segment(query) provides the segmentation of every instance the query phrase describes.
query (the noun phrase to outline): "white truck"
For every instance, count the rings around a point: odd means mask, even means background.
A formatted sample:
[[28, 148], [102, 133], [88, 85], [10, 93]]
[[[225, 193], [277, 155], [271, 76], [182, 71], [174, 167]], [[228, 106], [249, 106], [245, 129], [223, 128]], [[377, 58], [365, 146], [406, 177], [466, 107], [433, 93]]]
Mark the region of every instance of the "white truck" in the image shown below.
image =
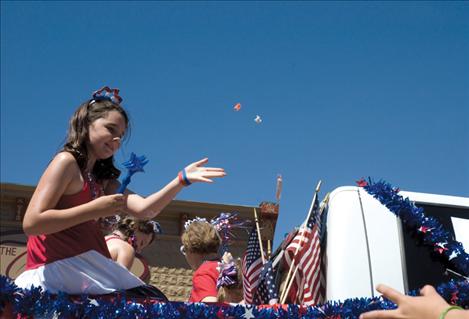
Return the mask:
[[[420, 288], [426, 284], [437, 285], [452, 278], [462, 279], [459, 274], [445, 268], [442, 263], [435, 259], [428, 247], [416, 245], [416, 240], [404, 229], [400, 220], [382, 204], [361, 187], [346, 186], [335, 189], [330, 195], [327, 211], [327, 249], [326, 300], [342, 300], [355, 297], [369, 297], [376, 296], [375, 286], [379, 283], [384, 283], [404, 292]], [[424, 208], [425, 215], [436, 217], [448, 232], [453, 234], [456, 240], [464, 244], [465, 252], [469, 252], [469, 198], [410, 192], [400, 192], [399, 195], [409, 198], [416, 206]]]

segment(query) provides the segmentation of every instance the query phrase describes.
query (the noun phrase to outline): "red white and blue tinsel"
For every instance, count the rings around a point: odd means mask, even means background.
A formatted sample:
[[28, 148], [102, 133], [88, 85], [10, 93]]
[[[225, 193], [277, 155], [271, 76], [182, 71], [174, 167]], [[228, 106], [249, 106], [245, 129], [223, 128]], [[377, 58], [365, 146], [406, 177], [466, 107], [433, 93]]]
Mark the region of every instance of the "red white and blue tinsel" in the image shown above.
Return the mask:
[[[72, 296], [62, 293], [55, 295], [44, 292], [41, 288], [19, 289], [12, 280], [4, 276], [0, 276], [0, 315], [8, 302], [11, 306], [11, 311], [21, 318], [39, 317], [52, 318], [170, 318], [174, 319], [185, 318], [214, 318], [218, 319], [227, 318], [267, 318], [338, 319], [349, 319], [358, 318], [361, 313], [379, 309], [394, 309], [397, 305], [381, 297], [369, 298], [358, 298], [348, 299], [342, 302], [336, 301], [328, 302], [323, 305], [306, 307], [295, 305], [280, 305], [266, 306], [211, 304], [175, 302], [161, 303], [155, 302], [150, 299], [131, 299], [126, 297], [124, 292], [112, 297], [100, 297], [84, 295], [78, 296]], [[437, 287], [438, 292], [450, 303], [469, 308], [469, 281], [451, 281]], [[413, 291], [410, 295], [415, 295], [418, 293]]]
[[437, 219], [431, 216], [425, 216], [423, 208], [417, 206], [407, 198], [403, 198], [399, 193], [399, 189], [393, 187], [388, 183], [382, 180], [375, 182], [370, 178], [367, 181], [362, 179], [356, 183], [365, 190], [398, 217], [407, 228], [408, 230], [418, 234], [423, 239], [423, 244], [428, 246], [437, 254], [445, 259], [448, 263], [449, 267], [464, 276], [469, 278], [469, 254], [465, 252], [462, 244], [454, 239], [451, 233], [449, 233]]

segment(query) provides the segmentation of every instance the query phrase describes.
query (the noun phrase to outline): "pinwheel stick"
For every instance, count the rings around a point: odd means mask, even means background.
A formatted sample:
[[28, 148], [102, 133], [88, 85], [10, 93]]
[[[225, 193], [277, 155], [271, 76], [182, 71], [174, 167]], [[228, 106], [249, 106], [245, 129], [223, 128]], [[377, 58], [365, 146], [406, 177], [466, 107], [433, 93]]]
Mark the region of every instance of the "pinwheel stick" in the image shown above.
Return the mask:
[[123, 194], [125, 190], [131, 181], [131, 177], [137, 172], [144, 172], [143, 168], [148, 162], [148, 161], [144, 155], [140, 156], [136, 156], [136, 154], [132, 152], [129, 160], [123, 163], [123, 164], [127, 169], [127, 173], [122, 182], [117, 192]]

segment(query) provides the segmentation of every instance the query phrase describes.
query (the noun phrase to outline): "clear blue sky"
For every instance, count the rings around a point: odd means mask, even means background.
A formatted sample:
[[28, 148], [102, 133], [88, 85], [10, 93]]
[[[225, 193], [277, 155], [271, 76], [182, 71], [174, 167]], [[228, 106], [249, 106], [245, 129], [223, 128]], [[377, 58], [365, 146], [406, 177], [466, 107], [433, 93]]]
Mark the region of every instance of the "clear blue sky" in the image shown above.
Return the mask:
[[[309, 208], [313, 190], [318, 180], [323, 180], [321, 196], [339, 186], [350, 185], [363, 176], [385, 179], [404, 190], [462, 196], [469, 195], [469, 2], [281, 2], [83, 2], [15, 2], [1, 1], [1, 182], [35, 185], [52, 156], [60, 147], [65, 136], [68, 120], [75, 109], [94, 90], [104, 85], [120, 88], [133, 125], [131, 139], [116, 156], [118, 163], [124, 162], [132, 151], [150, 158], [145, 174], [134, 175], [131, 188], [145, 196], [161, 188], [185, 165], [207, 156], [211, 165], [224, 167], [229, 176], [210, 185], [195, 185], [178, 194], [178, 199], [231, 204], [256, 205], [265, 200], [274, 201], [276, 174], [282, 173], [284, 182], [275, 247], [284, 233], [302, 222]], [[252, 120], [258, 114], [264, 119], [259, 126]], [[240, 113], [231, 108], [238, 102], [243, 104]]]

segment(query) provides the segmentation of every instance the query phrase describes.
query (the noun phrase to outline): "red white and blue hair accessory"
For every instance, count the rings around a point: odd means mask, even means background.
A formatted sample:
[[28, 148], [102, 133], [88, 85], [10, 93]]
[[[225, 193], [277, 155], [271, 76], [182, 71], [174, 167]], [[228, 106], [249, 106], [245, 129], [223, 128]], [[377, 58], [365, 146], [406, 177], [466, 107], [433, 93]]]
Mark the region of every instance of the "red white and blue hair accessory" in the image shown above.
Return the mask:
[[109, 216], [102, 218], [99, 219], [99, 223], [101, 228], [107, 231], [113, 230], [120, 221], [122, 219], [120, 215], [111, 215], [113, 216]]
[[197, 222], [208, 223], [207, 219], [205, 218], [196, 217], [193, 219], [187, 220], [184, 225], [184, 229], [187, 230], [188, 228], [192, 223]]
[[151, 220], [147, 222], [149, 223], [147, 224], [150, 224], [153, 228], [154, 235], [155, 234], [162, 234], [162, 229], [161, 225], [157, 221]]
[[229, 243], [231, 238], [235, 237], [232, 231], [235, 228], [242, 228], [246, 229], [250, 228], [246, 220], [242, 220], [238, 218], [238, 213], [222, 213], [217, 217], [213, 219], [209, 222], [213, 225], [218, 232], [221, 238], [223, 243]]
[[184, 225], [186, 231], [190, 225], [195, 222], [202, 222], [211, 224], [215, 228], [219, 235], [222, 241], [221, 246], [221, 253], [227, 252], [227, 247], [231, 242], [231, 238], [234, 238], [236, 236], [231, 232], [235, 228], [239, 228], [250, 229], [249, 222], [245, 220], [238, 219], [238, 213], [221, 213], [219, 216], [211, 220], [210, 222], [205, 218], [196, 217], [196, 218], [186, 221]]
[[216, 284], [217, 290], [221, 287], [229, 287], [238, 284], [238, 271], [231, 253], [227, 252], [223, 256], [222, 260], [219, 265], [220, 269], [219, 270], [219, 276]]
[[93, 101], [95, 102], [105, 100], [111, 101], [113, 103], [120, 105], [123, 99], [119, 96], [119, 89], [115, 88], [111, 89], [106, 86], [94, 92], [93, 93]]

